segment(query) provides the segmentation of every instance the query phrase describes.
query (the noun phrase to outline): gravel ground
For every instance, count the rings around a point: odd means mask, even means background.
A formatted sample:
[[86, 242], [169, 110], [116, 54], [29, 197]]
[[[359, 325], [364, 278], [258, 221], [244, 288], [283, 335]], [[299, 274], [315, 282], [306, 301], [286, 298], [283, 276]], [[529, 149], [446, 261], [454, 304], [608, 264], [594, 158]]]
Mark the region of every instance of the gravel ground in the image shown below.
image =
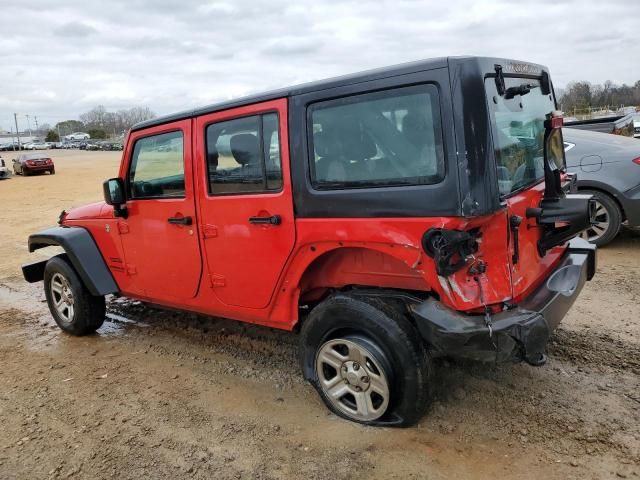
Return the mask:
[[217, 478], [311, 479], [374, 478], [452, 478], [587, 479], [640, 477], [640, 234], [626, 231], [610, 246], [600, 250], [598, 272], [549, 344], [549, 362], [539, 369], [524, 364], [500, 366], [439, 361], [437, 372], [437, 402], [417, 426], [407, 429], [367, 428], [337, 418], [326, 410], [311, 387], [303, 382], [296, 360], [296, 335], [219, 319], [157, 309], [127, 299], [109, 299], [107, 320], [96, 335], [76, 339], [60, 332], [48, 313], [41, 284], [29, 285], [20, 280], [19, 264], [29, 258], [24, 243], [29, 232], [52, 224], [61, 209], [100, 198], [101, 181], [117, 172], [117, 152], [54, 152], [57, 174], [53, 177], [15, 177], [0, 184], [0, 359], [0, 478]]

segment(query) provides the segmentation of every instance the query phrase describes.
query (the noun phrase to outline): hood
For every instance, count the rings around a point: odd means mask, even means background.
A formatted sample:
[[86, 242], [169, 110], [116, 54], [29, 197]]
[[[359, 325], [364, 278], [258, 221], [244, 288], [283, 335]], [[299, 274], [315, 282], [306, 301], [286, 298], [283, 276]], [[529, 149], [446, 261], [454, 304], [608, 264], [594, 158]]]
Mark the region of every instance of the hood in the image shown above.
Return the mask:
[[86, 219], [109, 218], [113, 218], [113, 208], [108, 206], [104, 201], [93, 203], [71, 209], [67, 214], [66, 212], [65, 220], [82, 220]]

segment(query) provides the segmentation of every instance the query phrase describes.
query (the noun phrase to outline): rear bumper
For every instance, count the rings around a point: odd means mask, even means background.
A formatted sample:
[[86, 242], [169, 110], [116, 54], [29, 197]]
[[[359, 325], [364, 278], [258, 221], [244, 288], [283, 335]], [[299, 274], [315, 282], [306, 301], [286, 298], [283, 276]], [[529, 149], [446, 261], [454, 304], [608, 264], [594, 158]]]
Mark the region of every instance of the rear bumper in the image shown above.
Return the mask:
[[55, 169], [53, 164], [50, 165], [46, 165], [30, 166], [23, 166], [24, 170], [31, 172], [47, 171]]
[[430, 344], [434, 355], [456, 357], [489, 362], [500, 362], [524, 360], [532, 364], [538, 365], [544, 362], [544, 354], [549, 336], [558, 325], [578, 296], [585, 283], [593, 277], [596, 267], [596, 247], [582, 239], [576, 238], [571, 240], [563, 258], [538, 289], [512, 309], [491, 315], [491, 336], [484, 315], [469, 315], [450, 309], [433, 298], [410, 308], [422, 337]]

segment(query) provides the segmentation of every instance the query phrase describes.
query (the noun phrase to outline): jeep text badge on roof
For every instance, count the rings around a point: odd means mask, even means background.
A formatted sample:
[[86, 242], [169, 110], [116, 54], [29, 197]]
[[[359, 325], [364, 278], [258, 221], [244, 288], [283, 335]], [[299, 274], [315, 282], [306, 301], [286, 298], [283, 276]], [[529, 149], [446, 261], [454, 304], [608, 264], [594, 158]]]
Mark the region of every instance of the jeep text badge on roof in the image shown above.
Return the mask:
[[589, 224], [590, 198], [567, 192], [561, 124], [548, 71], [542, 66], [502, 59], [465, 57], [427, 60], [289, 88], [139, 123], [129, 132], [118, 175], [104, 183], [104, 201], [61, 213], [60, 226], [29, 236], [29, 251], [60, 244], [66, 253], [22, 267], [29, 282], [43, 281], [51, 314], [64, 331], [80, 336], [99, 329], [105, 318], [105, 294], [115, 294], [181, 309], [299, 332], [301, 369], [331, 411], [345, 418], [372, 425], [408, 425], [418, 421], [433, 395], [433, 357], [450, 356], [489, 362], [521, 361], [543, 365], [546, 342], [595, 270], [595, 248], [573, 236]]

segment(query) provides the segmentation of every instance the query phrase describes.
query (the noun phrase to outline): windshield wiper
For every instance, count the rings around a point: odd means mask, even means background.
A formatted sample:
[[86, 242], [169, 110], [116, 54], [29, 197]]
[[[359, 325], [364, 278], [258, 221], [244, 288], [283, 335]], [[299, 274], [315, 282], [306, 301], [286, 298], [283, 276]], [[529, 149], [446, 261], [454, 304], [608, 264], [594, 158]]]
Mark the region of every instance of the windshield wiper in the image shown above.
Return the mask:
[[531, 84], [522, 84], [516, 87], [510, 87], [506, 89], [505, 94], [505, 99], [511, 99], [518, 95], [525, 95], [529, 93], [533, 88], [539, 88], [539, 85]]

